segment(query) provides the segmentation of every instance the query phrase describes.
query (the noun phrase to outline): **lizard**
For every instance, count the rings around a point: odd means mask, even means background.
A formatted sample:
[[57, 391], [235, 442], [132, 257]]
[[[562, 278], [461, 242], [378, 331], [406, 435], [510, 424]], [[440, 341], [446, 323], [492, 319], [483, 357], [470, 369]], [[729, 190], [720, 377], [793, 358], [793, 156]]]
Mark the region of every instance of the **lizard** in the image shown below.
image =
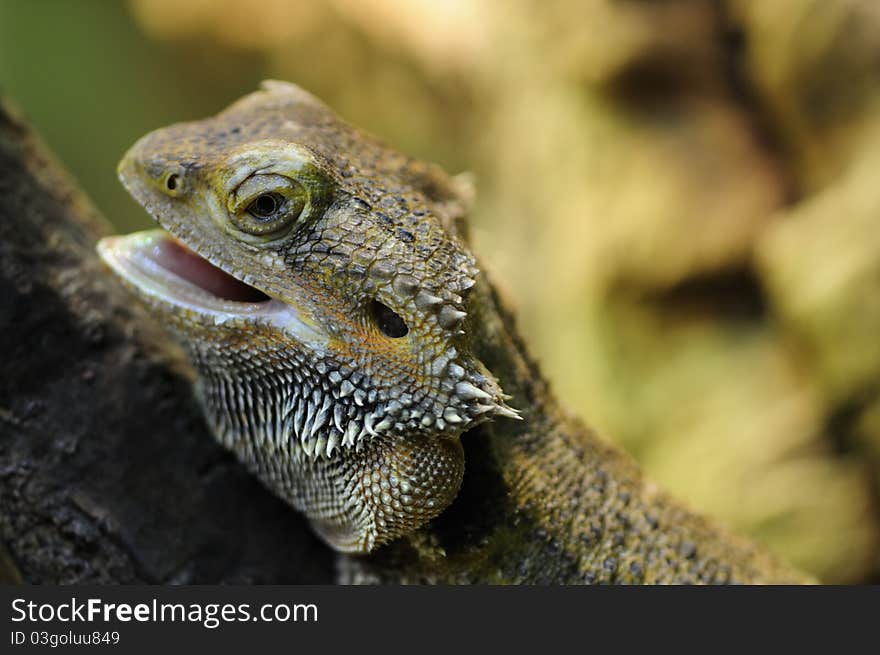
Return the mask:
[[644, 478], [635, 462], [562, 408], [516, 330], [514, 317], [469, 248], [467, 216], [472, 200], [468, 185], [437, 167], [401, 153], [343, 121], [317, 98], [290, 82], [269, 81], [213, 117], [160, 128], [139, 139], [122, 158], [117, 174], [127, 190], [159, 224], [159, 229], [102, 239], [96, 247], [102, 259], [181, 342], [196, 373], [195, 390], [212, 433], [270, 489], [307, 516], [316, 534], [341, 554], [340, 579], [345, 582], [613, 582], [636, 583], [803, 582], [811, 580], [752, 542], [733, 535], [672, 500]]

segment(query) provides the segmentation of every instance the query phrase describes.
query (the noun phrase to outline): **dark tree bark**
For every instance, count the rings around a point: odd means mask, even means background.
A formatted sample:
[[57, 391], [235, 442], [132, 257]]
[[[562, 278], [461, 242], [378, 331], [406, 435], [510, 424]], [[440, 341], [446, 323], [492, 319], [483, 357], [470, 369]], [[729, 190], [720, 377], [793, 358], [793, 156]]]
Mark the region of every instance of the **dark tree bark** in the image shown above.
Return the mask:
[[43, 583], [326, 583], [334, 580], [334, 555], [313, 536], [304, 519], [260, 486], [209, 436], [193, 398], [186, 367], [167, 337], [102, 267], [94, 251], [94, 241], [110, 227], [18, 116], [0, 104], [0, 410], [0, 541], [0, 581]]

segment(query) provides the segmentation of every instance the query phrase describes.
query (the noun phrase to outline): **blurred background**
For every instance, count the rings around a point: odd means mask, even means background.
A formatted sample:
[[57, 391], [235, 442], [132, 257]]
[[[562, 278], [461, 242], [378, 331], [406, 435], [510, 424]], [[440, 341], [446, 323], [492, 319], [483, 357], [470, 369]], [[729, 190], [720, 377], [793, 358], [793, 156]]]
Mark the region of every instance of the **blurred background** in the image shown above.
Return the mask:
[[121, 232], [150, 227], [150, 221], [115, 181], [115, 163], [131, 142], [152, 128], [214, 113], [268, 76], [295, 81], [325, 100], [348, 120], [417, 157], [441, 163], [451, 173], [473, 171], [479, 188], [471, 238], [483, 265], [515, 305], [528, 340], [567, 406], [636, 456], [653, 478], [697, 509], [765, 542], [773, 550], [828, 582], [880, 582], [880, 4], [875, 0], [508, 0], [262, 0], [130, 0], [0, 0], [0, 91], [18, 104]]

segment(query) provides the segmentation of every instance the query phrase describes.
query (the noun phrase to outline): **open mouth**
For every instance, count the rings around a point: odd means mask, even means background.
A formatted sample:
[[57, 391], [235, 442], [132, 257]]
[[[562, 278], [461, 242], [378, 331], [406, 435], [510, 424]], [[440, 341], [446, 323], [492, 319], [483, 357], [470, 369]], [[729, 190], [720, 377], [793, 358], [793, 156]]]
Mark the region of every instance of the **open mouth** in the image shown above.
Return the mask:
[[119, 275], [145, 295], [202, 312], [249, 313], [267, 310], [275, 301], [261, 291], [244, 283], [214, 265], [163, 230], [156, 229], [123, 236], [113, 236], [102, 239], [97, 246], [102, 259]]
[[232, 276], [199, 255], [164, 230], [156, 229], [127, 235], [106, 237], [97, 243], [98, 254], [123, 280], [143, 297], [167, 311], [169, 306], [186, 310], [191, 314], [202, 316], [209, 324], [222, 325], [229, 321], [242, 319], [274, 325], [304, 344], [314, 349], [323, 349], [329, 340], [327, 334], [304, 316], [297, 306], [272, 297]]

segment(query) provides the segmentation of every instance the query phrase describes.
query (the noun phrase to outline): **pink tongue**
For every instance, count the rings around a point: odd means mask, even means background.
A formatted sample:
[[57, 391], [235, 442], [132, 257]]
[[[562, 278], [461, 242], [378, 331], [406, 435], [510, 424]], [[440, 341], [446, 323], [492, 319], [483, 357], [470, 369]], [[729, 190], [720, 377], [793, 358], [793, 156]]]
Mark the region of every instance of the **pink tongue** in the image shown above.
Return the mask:
[[166, 269], [214, 295], [223, 299], [240, 302], [260, 302], [270, 300], [268, 296], [257, 289], [245, 284], [213, 265], [173, 238], [161, 240], [155, 251], [157, 262]]

